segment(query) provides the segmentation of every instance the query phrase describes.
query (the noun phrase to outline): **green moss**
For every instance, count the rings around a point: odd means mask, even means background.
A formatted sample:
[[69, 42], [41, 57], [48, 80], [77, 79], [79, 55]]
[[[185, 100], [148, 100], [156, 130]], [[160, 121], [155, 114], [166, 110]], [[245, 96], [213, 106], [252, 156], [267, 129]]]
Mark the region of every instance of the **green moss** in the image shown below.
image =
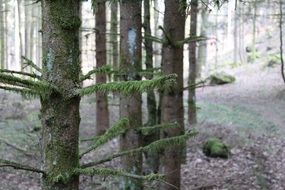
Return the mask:
[[209, 138], [205, 143], [203, 146], [203, 151], [206, 156], [213, 157], [228, 158], [230, 151], [227, 145], [223, 143], [220, 139], [214, 138]]
[[221, 73], [216, 73], [212, 74], [209, 78], [210, 84], [214, 84], [218, 85], [231, 83], [235, 82], [235, 77], [230, 75], [223, 72], [219, 72]]

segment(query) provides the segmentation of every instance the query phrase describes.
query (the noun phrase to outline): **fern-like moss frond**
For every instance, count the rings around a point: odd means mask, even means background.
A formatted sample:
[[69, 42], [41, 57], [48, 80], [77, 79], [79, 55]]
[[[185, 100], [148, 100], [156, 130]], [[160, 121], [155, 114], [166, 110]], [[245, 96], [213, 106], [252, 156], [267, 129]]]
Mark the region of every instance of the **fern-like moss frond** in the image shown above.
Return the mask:
[[135, 81], [129, 81], [113, 82], [105, 84], [97, 84], [83, 88], [78, 90], [81, 96], [88, 95], [92, 94], [96, 92], [106, 93], [114, 91], [120, 92], [124, 94], [125, 95], [130, 95], [134, 93], [140, 93], [155, 89], [155, 88], [162, 89], [169, 89], [173, 86], [174, 86], [177, 76], [176, 74], [171, 74], [169, 75], [157, 77], [151, 80]]
[[107, 130], [102, 136], [98, 137], [92, 146], [85, 151], [80, 154], [80, 158], [86, 154], [104, 144], [110, 140], [111, 140], [118, 136], [122, 134], [127, 130], [127, 126], [129, 125], [129, 120], [126, 118], [122, 118], [112, 127]]

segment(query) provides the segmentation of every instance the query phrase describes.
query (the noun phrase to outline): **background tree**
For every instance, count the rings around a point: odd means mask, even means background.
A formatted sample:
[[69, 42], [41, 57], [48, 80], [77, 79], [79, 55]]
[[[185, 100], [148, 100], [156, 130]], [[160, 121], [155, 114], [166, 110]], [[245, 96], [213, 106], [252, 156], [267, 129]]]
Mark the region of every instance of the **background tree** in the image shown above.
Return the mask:
[[[141, 16], [141, 1], [124, 0], [120, 2], [121, 19], [120, 17], [120, 33], [121, 37], [120, 42], [120, 66], [121, 70], [125, 73], [122, 78], [122, 79], [126, 81], [133, 80], [141, 80], [139, 73], [141, 70], [141, 45], [142, 41], [141, 32], [142, 25]], [[130, 118], [129, 130], [122, 136], [121, 141], [121, 150], [127, 150], [132, 148], [136, 148], [141, 146], [142, 142], [141, 136], [136, 129], [142, 125], [142, 115], [141, 102], [142, 104], [141, 94], [138, 93], [131, 96], [132, 97], [121, 96], [120, 101], [120, 117], [126, 117]], [[122, 166], [125, 170], [135, 174], [141, 174], [142, 170], [142, 157], [141, 153], [137, 153], [130, 157], [126, 156], [122, 158]], [[126, 178], [123, 183], [123, 189], [142, 189], [142, 181], [128, 179]]]
[[[106, 66], [107, 62], [106, 45], [106, 1], [104, 0], [97, 0], [96, 3], [97, 4], [95, 9], [96, 29], [96, 67], [99, 68], [103, 66]], [[99, 135], [103, 135], [107, 128], [108, 130], [109, 124], [109, 117], [108, 102], [108, 98], [106, 94], [102, 94], [101, 92], [96, 92], [96, 134]], [[96, 83], [106, 83], [106, 75], [104, 74], [99, 74], [99, 72], [96, 76]]]
[[[188, 103], [188, 116], [189, 124], [191, 125], [197, 123], [196, 105], [196, 101], [195, 86], [197, 73], [196, 70], [197, 69], [196, 64], [196, 53], [197, 45], [196, 41], [193, 41], [189, 43], [189, 80], [188, 85], [189, 83]], [[190, 12], [191, 17], [190, 24], [190, 36], [192, 37], [196, 37], [197, 35], [197, 26], [198, 6], [198, 0], [192, 0], [190, 5], [191, 9], [191, 14]]]
[[[184, 40], [185, 22], [185, 7], [186, 1], [176, 0], [165, 0], [164, 28], [163, 29], [164, 33], [164, 37], [166, 41], [163, 45], [162, 54], [162, 70], [164, 74], [176, 73], [178, 77], [177, 80], [177, 85], [169, 91], [164, 91], [162, 99], [162, 112], [161, 123], [176, 123], [180, 126], [172, 129], [163, 130], [162, 134], [162, 138], [168, 137], [172, 137], [184, 134], [184, 120], [183, 97], [183, 44], [179, 44], [178, 42]], [[182, 146], [172, 147], [167, 147], [164, 152], [161, 163], [162, 171], [166, 176], [165, 178], [168, 183], [173, 185], [180, 189], [180, 184], [181, 176], [180, 172], [182, 159]], [[173, 187], [162, 184], [160, 189], [166, 190], [169, 189], [173, 189]]]

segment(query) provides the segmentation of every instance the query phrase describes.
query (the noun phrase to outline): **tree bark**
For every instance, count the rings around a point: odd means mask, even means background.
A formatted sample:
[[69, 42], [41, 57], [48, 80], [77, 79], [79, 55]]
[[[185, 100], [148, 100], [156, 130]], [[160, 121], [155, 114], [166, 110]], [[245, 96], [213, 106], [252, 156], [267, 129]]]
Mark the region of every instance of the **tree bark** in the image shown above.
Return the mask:
[[54, 90], [41, 96], [41, 119], [43, 127], [43, 149], [44, 169], [47, 173], [47, 176], [43, 178], [43, 184], [42, 189], [47, 190], [78, 190], [79, 177], [71, 174], [74, 169], [79, 166], [78, 149], [79, 127], [80, 119], [79, 110], [80, 96], [70, 97], [74, 90], [80, 86], [79, 80], [80, 66], [79, 35], [79, 28], [81, 23], [79, 15], [79, 5], [80, 1], [76, 0], [42, 0], [42, 12], [43, 52], [43, 79], [56, 87], [60, 90]]
[[4, 28], [5, 30], [4, 25], [4, 7], [3, 0], [0, 0], [0, 59], [1, 65], [0, 63], [1, 67], [0, 68], [3, 69], [5, 68], [5, 50], [4, 52], [5, 46], [5, 37], [4, 33], [5, 35]]
[[[111, 7], [111, 23], [110, 34], [111, 32], [110, 38], [112, 50], [112, 64], [114, 69], [118, 69], [119, 67], [118, 54], [119, 56], [118, 43], [118, 3], [116, 2], [112, 2]], [[114, 80], [117, 80], [117, 78], [115, 75]]]
[[[123, 76], [123, 80], [139, 80], [142, 78], [137, 74], [141, 69], [141, 45], [142, 41], [141, 32], [142, 25], [141, 18], [141, 1], [126, 0], [122, 0], [120, 3], [121, 12], [120, 27], [120, 33], [121, 37], [120, 42], [120, 51], [121, 57], [120, 64], [121, 70], [126, 74]], [[137, 93], [131, 96], [121, 96], [120, 101], [120, 116], [129, 118], [130, 122], [129, 129], [121, 138], [121, 150], [127, 150], [141, 146], [141, 135], [135, 129], [142, 126], [141, 95]], [[136, 174], [141, 174], [142, 170], [142, 155], [138, 153], [131, 156], [126, 156], [122, 157], [122, 167], [129, 172]], [[130, 179], [124, 178], [121, 185], [122, 189], [133, 189], [138, 190], [143, 188], [141, 181], [136, 179]]]
[[[196, 123], [197, 123], [196, 104], [196, 99], [195, 88], [191, 87], [191, 86], [195, 85], [196, 79], [196, 44], [198, 44], [194, 41], [189, 43], [189, 82], [188, 80], [189, 85], [188, 102], [188, 118], [189, 124], [190, 126]], [[190, 36], [197, 36], [197, 24], [198, 4], [198, 0], [193, 0], [195, 1], [191, 1], [191, 9], [190, 32]]]
[[[184, 121], [183, 98], [183, 46], [178, 46], [174, 43], [184, 39], [185, 25], [185, 8], [182, 3], [186, 3], [186, 1], [176, 0], [165, 0], [165, 7], [164, 26], [165, 34], [163, 35], [168, 35], [172, 42], [166, 43], [163, 44], [162, 55], [162, 69], [164, 74], [176, 73], [178, 77], [177, 80], [177, 85], [172, 89], [168, 91], [164, 91], [162, 99], [162, 110], [161, 108], [162, 115], [161, 119], [163, 123], [177, 122], [179, 125], [179, 127], [173, 129], [169, 129], [162, 132], [162, 138], [177, 136], [184, 133]], [[183, 155], [183, 146], [173, 146], [171, 147], [166, 147], [162, 157], [161, 164], [162, 173], [166, 175], [165, 180], [166, 182], [175, 186], [180, 190], [180, 184], [181, 176], [180, 172]], [[171, 190], [176, 189], [171, 186], [165, 184], [161, 184], [160, 190]]]
[[[107, 64], [106, 45], [106, 9], [105, 0], [100, 0], [95, 3], [97, 3], [97, 7], [95, 16], [96, 22], [96, 67], [98, 68], [103, 66]], [[109, 126], [109, 117], [108, 102], [107, 95], [100, 92], [96, 92], [96, 135], [101, 135], [105, 133]], [[96, 74], [96, 83], [106, 83], [106, 75], [104, 74]]]
[[[151, 90], [147, 92], [147, 104], [148, 120], [146, 125], [148, 126], [152, 126], [156, 124], [157, 124], [157, 108], [155, 95], [154, 90]], [[153, 44], [151, 40], [149, 38], [145, 37], [144, 44], [145, 44], [146, 56], [145, 61], [146, 69], [147, 69], [151, 72], [153, 72]], [[146, 162], [152, 173], [157, 173], [159, 169], [159, 157], [158, 153], [154, 153], [148, 152], [150, 153], [145, 154], [146, 158]], [[151, 17], [150, 12], [150, 0], [144, 0], [144, 25], [145, 35], [151, 35], [151, 31], [150, 20]], [[159, 139], [159, 131], [158, 131], [148, 135], [144, 136], [143, 143], [145, 145], [147, 145]], [[151, 79], [154, 77], [151, 75], [147, 77], [147, 79]]]

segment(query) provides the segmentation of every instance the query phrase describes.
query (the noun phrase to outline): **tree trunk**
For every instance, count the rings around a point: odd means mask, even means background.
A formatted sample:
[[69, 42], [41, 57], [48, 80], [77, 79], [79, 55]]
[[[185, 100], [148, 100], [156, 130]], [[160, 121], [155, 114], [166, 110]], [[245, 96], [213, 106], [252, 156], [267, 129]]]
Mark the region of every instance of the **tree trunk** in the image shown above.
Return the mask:
[[[123, 77], [123, 80], [139, 80], [142, 78], [138, 75], [138, 71], [141, 70], [141, 42], [142, 44], [141, 30], [142, 26], [141, 21], [141, 1], [123, 0], [120, 3], [121, 12], [120, 27], [121, 40], [120, 49], [121, 58], [120, 62], [121, 64], [120, 66], [123, 72], [126, 73]], [[135, 129], [142, 126], [141, 95], [137, 93], [131, 96], [121, 96], [120, 103], [120, 117], [128, 117], [130, 120], [129, 130], [122, 136], [121, 141], [121, 150], [127, 150], [141, 146], [141, 136]], [[126, 156], [122, 157], [122, 167], [129, 172], [137, 174], [141, 174], [142, 170], [142, 155], [138, 153], [131, 156]], [[122, 189], [133, 189], [138, 190], [143, 188], [141, 180], [139, 180], [124, 178], [121, 185]]]
[[79, 127], [80, 120], [79, 109], [80, 97], [70, 97], [74, 90], [80, 86], [79, 80], [80, 66], [79, 35], [80, 20], [79, 13], [79, 5], [80, 1], [76, 0], [42, 0], [42, 18], [43, 46], [43, 79], [60, 89], [49, 92], [47, 92], [45, 96], [41, 96], [41, 119], [43, 127], [44, 170], [47, 172], [47, 176], [43, 178], [43, 190], [78, 190], [79, 176], [69, 176], [73, 169], [79, 166], [78, 149]]
[[[180, 135], [184, 133], [184, 121], [183, 98], [183, 46], [178, 46], [174, 43], [184, 39], [185, 23], [185, 11], [184, 7], [181, 3], [186, 3], [186, 1], [176, 0], [165, 0], [165, 7], [164, 26], [165, 34], [169, 37], [173, 43], [164, 43], [162, 51], [162, 69], [164, 74], [176, 73], [178, 77], [177, 80], [177, 85], [172, 89], [168, 91], [164, 91], [162, 99], [162, 118], [162, 123], [177, 122], [179, 125], [179, 127], [163, 131], [162, 138], [171, 137]], [[166, 148], [163, 154], [161, 164], [162, 173], [166, 175], [165, 180], [166, 182], [175, 186], [180, 190], [180, 184], [181, 176], [180, 172], [183, 155], [182, 153], [184, 148], [181, 146], [174, 146]], [[173, 190], [173, 187], [162, 183], [160, 189], [165, 190]]]
[[[118, 44], [118, 3], [116, 2], [112, 2], [111, 5], [111, 23], [110, 34], [111, 32], [110, 38], [112, 50], [112, 64], [114, 69], [118, 69], [119, 68], [118, 53], [119, 55]], [[114, 80], [117, 80], [117, 78], [115, 75]]]
[[[208, 72], [207, 58], [207, 40], [203, 41], [200, 41], [199, 44], [197, 61], [196, 72], [196, 77], [198, 77], [198, 78], [202, 76], [202, 72], [203, 74], [204, 72], [207, 77], [209, 70]], [[201, 19], [200, 32], [200, 36], [205, 38], [208, 37], [208, 31], [207, 33], [208, 27], [208, 17], [209, 17], [207, 8], [203, 7], [202, 6], [201, 15]], [[207, 5], [208, 1], [208, 0], [206, 0], [205, 2]], [[205, 70], [202, 70], [203, 67], [205, 67]]]
[[[190, 126], [196, 123], [197, 123], [196, 108], [196, 101], [195, 88], [193, 88], [193, 85], [195, 85], [196, 77], [196, 44], [198, 44], [194, 41], [189, 43], [189, 80], [188, 85], [189, 83], [188, 104], [188, 118], [189, 124]], [[197, 36], [197, 24], [198, 4], [198, 0], [193, 0], [195, 1], [191, 1], [191, 11], [190, 30], [190, 36]]]
[[[105, 0], [100, 0], [96, 2], [97, 4], [96, 12], [95, 16], [96, 22], [96, 67], [98, 68], [103, 66], [106, 65], [107, 60], [106, 53], [106, 9]], [[108, 104], [107, 95], [100, 92], [96, 92], [96, 135], [101, 135], [105, 133], [109, 126], [109, 115]], [[104, 74], [96, 74], [96, 83], [106, 83], [106, 75]]]
[[4, 52], [5, 46], [5, 37], [4, 33], [5, 35], [4, 29], [5, 31], [4, 24], [4, 9], [3, 0], [0, 0], [0, 60], [1, 66], [0, 68], [3, 69], [5, 68], [5, 50]]
[[[152, 126], [156, 124], [157, 124], [157, 111], [156, 100], [154, 90], [151, 90], [147, 92], [147, 102], [148, 120], [146, 125], [148, 126]], [[149, 38], [145, 37], [145, 41], [144, 41], [146, 53], [146, 57], [145, 61], [146, 69], [148, 69], [151, 73], [153, 69], [153, 46], [152, 42]], [[158, 153], [152, 153], [150, 152], [145, 155], [146, 157], [146, 162], [152, 173], [157, 173], [159, 169], [159, 157]], [[150, 18], [151, 17], [150, 12], [150, 0], [144, 0], [144, 25], [145, 35], [151, 35]], [[145, 145], [147, 145], [159, 139], [159, 131], [158, 131], [148, 135], [144, 136], [143, 143]], [[154, 77], [151, 75], [147, 77], [147, 79], [151, 79]]]

